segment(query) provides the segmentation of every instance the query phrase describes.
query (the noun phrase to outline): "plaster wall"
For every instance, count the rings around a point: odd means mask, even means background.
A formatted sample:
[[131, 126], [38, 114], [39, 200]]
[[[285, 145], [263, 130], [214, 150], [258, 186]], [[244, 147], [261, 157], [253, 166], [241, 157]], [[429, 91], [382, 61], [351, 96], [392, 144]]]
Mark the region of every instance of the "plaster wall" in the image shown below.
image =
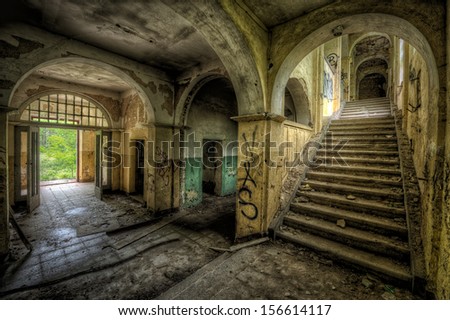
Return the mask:
[[[203, 152], [203, 144], [205, 140], [213, 140], [218, 141], [222, 144], [223, 156], [221, 160], [220, 173], [221, 177], [220, 182], [220, 190], [216, 190], [216, 194], [223, 196], [234, 193], [236, 189], [237, 152], [236, 148], [237, 134], [237, 123], [230, 119], [230, 116], [213, 110], [206, 102], [195, 100], [192, 105], [188, 118], [188, 123], [189, 129], [185, 131], [185, 139], [190, 142], [185, 150], [186, 167], [185, 172], [185, 183], [183, 197], [185, 206], [194, 206], [202, 201], [202, 179], [205, 169], [202, 164]], [[193, 144], [194, 140], [197, 144]]]
[[300, 155], [305, 145], [313, 134], [313, 129], [307, 126], [302, 125], [294, 122], [288, 121], [283, 122], [284, 140], [286, 148], [280, 148], [280, 156], [284, 157], [283, 178], [287, 176], [289, 169], [296, 165], [296, 161], [300, 160]]
[[[132, 193], [135, 192], [136, 154], [136, 141], [143, 141], [144, 145], [144, 153], [146, 152], [145, 149], [148, 145], [148, 133], [149, 117], [142, 101], [135, 90], [129, 90], [121, 94], [121, 108], [124, 132], [123, 135], [123, 163], [122, 172], [123, 176], [122, 183], [122, 190], [128, 193]], [[144, 178], [144, 198], [146, 197], [146, 186], [147, 182]], [[144, 167], [144, 177], [147, 176], [146, 172], [147, 166]]]
[[80, 182], [90, 182], [94, 181], [95, 177], [95, 132], [92, 130], [79, 130], [79, 135], [78, 166], [78, 178]]

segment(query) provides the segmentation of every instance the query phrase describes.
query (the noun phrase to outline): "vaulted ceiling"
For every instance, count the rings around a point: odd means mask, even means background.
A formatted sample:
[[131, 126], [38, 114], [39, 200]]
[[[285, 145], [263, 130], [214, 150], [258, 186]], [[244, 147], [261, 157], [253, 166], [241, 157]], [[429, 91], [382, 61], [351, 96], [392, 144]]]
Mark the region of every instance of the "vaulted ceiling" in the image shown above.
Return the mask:
[[[170, 73], [178, 73], [205, 62], [218, 59], [214, 51], [197, 31], [193, 28], [189, 22], [158, 0], [109, 1], [103, 0], [20, 0], [18, 4], [12, 5], [10, 10], [14, 11], [10, 16], [47, 30], [121, 55], [132, 59], [164, 70]], [[9, 2], [18, 0], [6, 0]]]

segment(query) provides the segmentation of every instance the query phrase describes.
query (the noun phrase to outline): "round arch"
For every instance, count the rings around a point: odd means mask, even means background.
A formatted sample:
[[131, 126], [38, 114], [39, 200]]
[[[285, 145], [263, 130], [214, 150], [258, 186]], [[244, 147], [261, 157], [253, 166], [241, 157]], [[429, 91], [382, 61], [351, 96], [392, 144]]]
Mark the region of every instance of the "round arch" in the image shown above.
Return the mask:
[[69, 94], [75, 97], [79, 97], [92, 103], [95, 107], [99, 108], [105, 117], [108, 124], [108, 128], [113, 128], [113, 122], [111, 116], [109, 112], [102, 104], [102, 103], [87, 95], [72, 91], [59, 89], [48, 90], [42, 91], [36, 94], [31, 96], [27, 99], [21, 103], [21, 104], [18, 108], [17, 114], [13, 120], [20, 121], [21, 116], [26, 108], [33, 102], [37, 100], [42, 97], [46, 96], [62, 94]]
[[386, 33], [380, 32], [367, 32], [355, 39], [353, 43], [351, 43], [349, 50], [349, 54], [352, 55], [355, 48], [357, 44], [361, 42], [363, 40], [369, 37], [377, 36], [381, 36], [387, 38], [389, 42], [391, 47], [392, 47], [393, 39], [392, 41], [391, 36]]
[[206, 1], [202, 2], [191, 0], [182, 1], [168, 0], [161, 0], [165, 3], [173, 10], [190, 22], [195, 29], [201, 34], [215, 52], [223, 64], [235, 89], [239, 115], [253, 114], [267, 112], [269, 108], [267, 105], [265, 88], [264, 84], [265, 78], [264, 74], [265, 70], [258, 69], [257, 62], [254, 57], [258, 55], [251, 47], [248, 41], [227, 12], [227, 5], [220, 2], [212, 1]]
[[14, 95], [17, 90], [21, 85], [25, 79], [26, 79], [35, 71], [45, 67], [59, 64], [72, 63], [80, 63], [93, 66], [107, 71], [117, 76], [130, 85], [130, 87], [136, 90], [138, 94], [144, 105], [145, 110], [148, 114], [148, 118], [150, 123], [155, 121], [155, 116], [153, 107], [148, 96], [140, 85], [130, 76], [125, 72], [114, 66], [103, 62], [98, 60], [88, 58], [80, 57], [65, 57], [63, 58], [59, 58], [51, 59], [42, 63], [36, 65], [23, 74], [15, 84], [13, 88], [9, 97], [9, 104], [13, 107], [19, 107], [17, 106], [11, 105], [13, 102]]
[[311, 115], [311, 110], [306, 88], [306, 84], [303, 79], [293, 78], [289, 78], [289, 79], [286, 85], [287, 90], [289, 91], [293, 100], [296, 114], [296, 122], [303, 124], [308, 126], [312, 122]]
[[177, 104], [176, 109], [177, 110], [174, 119], [174, 125], [182, 126], [182, 127], [187, 125], [187, 116], [188, 114], [195, 96], [202, 87], [209, 82], [216, 79], [223, 78], [229, 79], [224, 74], [220, 73], [205, 73], [193, 79], [183, 93]]
[[392, 15], [373, 13], [367, 13], [348, 16], [326, 24], [316, 30], [300, 41], [286, 57], [280, 67], [275, 77], [273, 87], [271, 100], [272, 112], [278, 114], [282, 114], [282, 98], [284, 94], [284, 89], [291, 73], [299, 62], [309, 53], [322, 44], [334, 38], [333, 34], [329, 31], [339, 25], [345, 26], [342, 34], [363, 33], [368, 33], [374, 30], [383, 30], [387, 33], [400, 37], [407, 41], [417, 49], [424, 59], [429, 70], [430, 96], [430, 107], [436, 107], [438, 102], [437, 98], [439, 94], [439, 80], [438, 71], [434, 54], [429, 43], [423, 34], [413, 25], [409, 22], [401, 18]]
[[355, 71], [357, 71], [361, 65], [365, 62], [376, 59], [384, 60], [382, 61], [386, 62], [387, 68], [391, 67], [390, 66], [390, 62], [382, 55], [373, 55], [375, 56], [366, 57], [360, 61], [355, 66]]

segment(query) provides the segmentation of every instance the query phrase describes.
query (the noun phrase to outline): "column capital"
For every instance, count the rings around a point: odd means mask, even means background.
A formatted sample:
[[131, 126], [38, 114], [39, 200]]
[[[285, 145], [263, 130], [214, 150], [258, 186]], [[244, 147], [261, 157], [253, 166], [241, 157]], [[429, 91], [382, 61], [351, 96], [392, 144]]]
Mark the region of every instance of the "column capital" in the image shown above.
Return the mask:
[[282, 115], [266, 112], [262, 113], [252, 114], [250, 114], [231, 117], [231, 119], [237, 122], [249, 122], [253, 121], [270, 120], [282, 123], [286, 120], [286, 117], [282, 116]]
[[144, 125], [151, 128], [160, 128], [177, 129], [181, 129], [185, 128], [184, 126], [171, 124], [161, 123], [151, 123]]

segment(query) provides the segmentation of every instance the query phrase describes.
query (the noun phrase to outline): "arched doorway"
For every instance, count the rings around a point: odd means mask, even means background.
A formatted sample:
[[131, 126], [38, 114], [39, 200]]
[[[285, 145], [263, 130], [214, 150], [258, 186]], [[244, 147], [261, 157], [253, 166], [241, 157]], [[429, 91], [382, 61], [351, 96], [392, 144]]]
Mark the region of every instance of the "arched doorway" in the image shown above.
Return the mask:
[[[141, 148], [150, 137], [148, 124], [154, 122], [154, 116], [149, 99], [144, 90], [124, 72], [103, 62], [83, 58], [72, 57], [50, 60], [37, 66], [21, 78], [15, 87], [14, 94], [10, 97], [11, 105], [19, 108], [19, 112], [9, 117], [11, 124], [17, 124], [21, 126], [37, 126], [49, 128], [68, 129], [77, 131], [77, 182], [90, 182], [97, 181], [96, 193], [100, 199], [103, 190], [122, 190], [128, 193], [139, 193], [141, 199], [145, 199], [148, 191], [145, 187], [144, 179], [147, 169], [143, 159], [145, 149]], [[110, 149], [120, 144], [128, 146], [122, 150], [117, 148], [115, 152], [101, 150]], [[109, 161], [96, 158], [96, 153]], [[14, 182], [10, 181], [10, 189], [14, 190]], [[104, 148], [96, 146], [96, 139]], [[13, 205], [15, 200], [13, 195], [10, 200]]]
[[[14, 202], [18, 204], [26, 200], [28, 211], [33, 211], [40, 203], [40, 188], [41, 180], [57, 181], [62, 183], [59, 178], [67, 177], [61, 171], [68, 169], [66, 165], [75, 162], [75, 168], [71, 169], [77, 172], [70, 177], [78, 181], [95, 181], [95, 191], [101, 199], [102, 190], [111, 189], [111, 166], [102, 164], [107, 162], [107, 157], [113, 160], [112, 154], [108, 150], [111, 146], [112, 136], [110, 131], [103, 131], [111, 128], [111, 116], [100, 103], [85, 95], [64, 91], [45, 91], [31, 97], [23, 103], [14, 120], [17, 124], [14, 131]], [[42, 174], [41, 165], [45, 168], [48, 174]]]
[[237, 124], [229, 118], [237, 115], [237, 102], [232, 84], [227, 78], [221, 77], [210, 80], [197, 90], [190, 104], [185, 121], [187, 128], [184, 133], [188, 145], [185, 149], [184, 159], [186, 163], [182, 198], [184, 207], [190, 207], [201, 203], [205, 195], [227, 196], [236, 192], [237, 152], [236, 148], [237, 134]]

